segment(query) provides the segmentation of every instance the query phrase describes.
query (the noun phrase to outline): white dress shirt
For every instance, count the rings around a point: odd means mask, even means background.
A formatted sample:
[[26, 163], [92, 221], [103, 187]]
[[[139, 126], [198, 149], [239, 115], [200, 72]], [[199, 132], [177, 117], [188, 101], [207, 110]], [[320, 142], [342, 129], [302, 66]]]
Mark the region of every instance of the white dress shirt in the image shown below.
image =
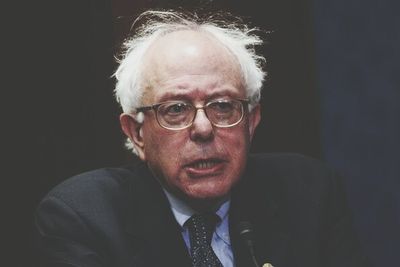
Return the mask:
[[[216, 214], [220, 217], [221, 221], [217, 223], [216, 228], [212, 237], [211, 245], [216, 255], [224, 267], [234, 267], [234, 261], [229, 232], [229, 217], [228, 210], [229, 212], [230, 201], [228, 200], [222, 204], [216, 212]], [[165, 190], [164, 191], [169, 201], [171, 208], [176, 220], [181, 227], [181, 232], [189, 252], [190, 254], [190, 241], [188, 229], [183, 224], [196, 212], [187, 205], [184, 202]]]

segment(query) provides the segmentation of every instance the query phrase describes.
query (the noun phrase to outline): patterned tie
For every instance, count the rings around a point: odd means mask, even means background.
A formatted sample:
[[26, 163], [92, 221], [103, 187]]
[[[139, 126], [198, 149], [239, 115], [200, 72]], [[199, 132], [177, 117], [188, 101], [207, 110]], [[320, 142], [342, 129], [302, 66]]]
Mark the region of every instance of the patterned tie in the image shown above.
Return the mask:
[[217, 221], [221, 219], [215, 214], [194, 214], [191, 218], [187, 220], [185, 224], [189, 230], [191, 253], [193, 267], [223, 267], [223, 266], [215, 254], [211, 246], [211, 240]]

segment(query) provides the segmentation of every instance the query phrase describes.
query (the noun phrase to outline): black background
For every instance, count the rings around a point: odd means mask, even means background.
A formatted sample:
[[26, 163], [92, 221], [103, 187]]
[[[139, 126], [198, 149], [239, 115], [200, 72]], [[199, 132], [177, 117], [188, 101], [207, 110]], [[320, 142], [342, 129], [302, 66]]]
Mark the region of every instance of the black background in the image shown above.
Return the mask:
[[[8, 266], [37, 266], [32, 235], [33, 213], [38, 202], [54, 185], [75, 174], [95, 168], [122, 165], [133, 157], [123, 147], [123, 137], [118, 120], [120, 110], [113, 97], [114, 80], [111, 76], [116, 67], [114, 56], [136, 15], [148, 8], [160, 7], [165, 8], [179, 6], [193, 8], [198, 5], [227, 10], [241, 16], [252, 25], [270, 32], [263, 36], [267, 43], [258, 50], [267, 58], [268, 80], [263, 89], [262, 106], [262, 122], [257, 131], [252, 148], [252, 152], [296, 152], [323, 159], [328, 159], [329, 141], [324, 134], [326, 130], [326, 110], [322, 107], [324, 92], [320, 87], [320, 73], [315, 69], [320, 59], [316, 57], [330, 52], [315, 49], [319, 36], [314, 23], [324, 19], [314, 15], [325, 8], [321, 3], [316, 8], [313, 1], [279, 0], [257, 1], [253, 0], [175, 1], [82, 0], [78, 1], [46, 1], [39, 3], [19, 2], [4, 10], [8, 13], [6, 26], [9, 34], [5, 40], [6, 66], [12, 73], [5, 78], [11, 85], [4, 88], [5, 93], [7, 126], [4, 132], [12, 136], [5, 138], [6, 163], [4, 179], [7, 183], [4, 202], [7, 207], [3, 222], [8, 223], [5, 229]], [[378, 250], [364, 237], [368, 252], [378, 253], [374, 260], [378, 263], [384, 256], [387, 263], [394, 259], [394, 253], [382, 253], [387, 249], [393, 252], [393, 246], [399, 243], [395, 234], [392, 241], [380, 240]], [[360, 235], [380, 229], [386, 222], [379, 225], [359, 225]], [[387, 210], [384, 215], [398, 220], [398, 202], [391, 202], [392, 208]], [[364, 197], [369, 192], [360, 190], [353, 198]], [[383, 205], [376, 196], [376, 207]], [[387, 187], [399, 184], [392, 182]], [[393, 230], [396, 224], [390, 224]]]

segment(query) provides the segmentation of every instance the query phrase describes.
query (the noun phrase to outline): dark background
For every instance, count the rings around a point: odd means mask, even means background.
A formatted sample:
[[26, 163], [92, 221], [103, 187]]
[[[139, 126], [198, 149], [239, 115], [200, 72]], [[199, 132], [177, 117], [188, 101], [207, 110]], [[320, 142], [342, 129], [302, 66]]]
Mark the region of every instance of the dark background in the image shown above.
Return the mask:
[[400, 7], [397, 1], [315, 0], [269, 0], [261, 1], [217, 0], [157, 1], [99, 0], [18, 2], [10, 8], [5, 8], [9, 36], [6, 40], [7, 67], [12, 70], [12, 75], [6, 75], [11, 85], [4, 88], [6, 104], [5, 114], [10, 124], [4, 131], [12, 136], [3, 140], [7, 158], [4, 181], [12, 183], [6, 186], [3, 203], [8, 204], [2, 221], [8, 223], [5, 229], [8, 266], [36, 266], [34, 246], [32, 239], [33, 211], [38, 202], [54, 185], [75, 174], [95, 168], [122, 165], [133, 157], [123, 149], [123, 136], [118, 123], [119, 108], [113, 98], [114, 79], [110, 77], [116, 66], [114, 57], [135, 16], [147, 8], [180, 6], [192, 8], [198, 5], [212, 9], [224, 9], [241, 16], [252, 25], [271, 32], [263, 35], [266, 44], [258, 50], [267, 57], [268, 80], [263, 89], [262, 106], [263, 120], [257, 131], [252, 150], [256, 152], [296, 152], [322, 159], [335, 168], [346, 178], [350, 204], [353, 210], [357, 229], [365, 249], [376, 266], [395, 266], [399, 262], [400, 234], [399, 159], [400, 141], [400, 80], [398, 63], [400, 42], [398, 11]]

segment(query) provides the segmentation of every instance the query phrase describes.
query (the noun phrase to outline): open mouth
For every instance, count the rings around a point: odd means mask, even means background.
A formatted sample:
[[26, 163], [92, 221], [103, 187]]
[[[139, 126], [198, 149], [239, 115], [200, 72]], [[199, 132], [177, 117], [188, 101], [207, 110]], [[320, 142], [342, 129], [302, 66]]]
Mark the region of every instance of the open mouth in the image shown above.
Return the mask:
[[192, 175], [197, 176], [204, 176], [215, 175], [220, 172], [223, 168], [224, 164], [223, 165], [224, 161], [220, 159], [200, 159], [202, 160], [197, 160], [192, 162], [187, 165], [186, 166], [187, 171]]
[[212, 160], [201, 160], [196, 162], [194, 162], [188, 166], [196, 169], [208, 169], [213, 167], [222, 161]]

